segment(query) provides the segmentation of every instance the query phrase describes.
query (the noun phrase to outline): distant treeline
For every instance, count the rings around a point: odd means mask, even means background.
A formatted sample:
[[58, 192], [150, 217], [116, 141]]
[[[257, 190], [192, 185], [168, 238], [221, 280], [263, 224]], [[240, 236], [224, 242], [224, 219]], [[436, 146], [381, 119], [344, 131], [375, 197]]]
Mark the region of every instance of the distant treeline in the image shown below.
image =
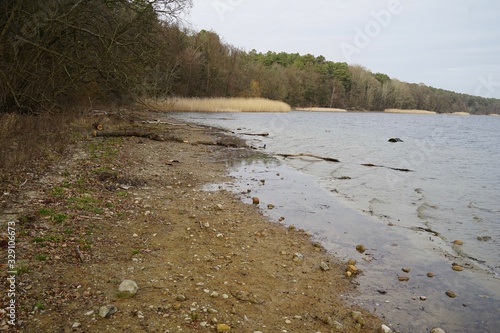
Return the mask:
[[359, 110], [383, 110], [388, 108], [421, 109], [439, 112], [468, 112], [474, 114], [500, 113], [500, 100], [455, 93], [419, 84], [405, 83], [381, 73], [373, 73], [363, 67], [328, 61], [322, 56], [268, 52], [260, 54], [254, 50], [247, 52], [222, 41], [216, 33], [204, 30], [196, 32], [180, 27], [176, 20], [179, 14], [191, 6], [191, 0], [29, 0], [3, 0], [0, 5], [0, 112], [38, 112], [42, 110], [63, 109], [77, 105], [87, 107], [111, 103], [124, 104], [152, 97], [182, 96], [188, 97], [263, 97], [286, 102], [295, 107], [329, 107]]

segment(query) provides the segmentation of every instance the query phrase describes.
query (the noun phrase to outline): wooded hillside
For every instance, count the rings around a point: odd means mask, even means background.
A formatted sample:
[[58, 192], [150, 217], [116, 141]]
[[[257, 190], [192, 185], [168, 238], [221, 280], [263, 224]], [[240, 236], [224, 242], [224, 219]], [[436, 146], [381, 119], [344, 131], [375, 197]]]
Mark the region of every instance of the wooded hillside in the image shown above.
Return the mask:
[[271, 52], [259, 53], [254, 50], [247, 52], [223, 42], [216, 33], [204, 30], [197, 32], [182, 28], [175, 19], [191, 6], [190, 0], [5, 0], [0, 4], [0, 112], [36, 113], [40, 111], [80, 106], [90, 108], [103, 103], [125, 104], [151, 97], [181, 96], [186, 97], [262, 97], [283, 101], [295, 107], [332, 107], [359, 110], [383, 110], [387, 108], [422, 109], [439, 112], [468, 112], [474, 114], [500, 113], [500, 101], [446, 91], [421, 84], [409, 84], [380, 73], [373, 73], [362, 67], [327, 60], [322, 56], [305, 55]]

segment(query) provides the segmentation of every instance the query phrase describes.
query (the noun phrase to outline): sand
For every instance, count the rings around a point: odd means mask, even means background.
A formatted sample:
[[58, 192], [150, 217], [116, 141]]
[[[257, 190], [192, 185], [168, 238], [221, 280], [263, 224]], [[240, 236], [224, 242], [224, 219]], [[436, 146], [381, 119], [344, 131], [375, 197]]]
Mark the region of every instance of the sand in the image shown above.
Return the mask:
[[415, 110], [397, 109], [387, 109], [383, 111], [387, 113], [397, 113], [416, 114], [435, 114], [437, 113], [433, 111], [423, 110]]
[[[3, 196], [0, 223], [3, 233], [9, 220], [16, 223], [17, 295], [16, 329], [9, 331], [32, 332], [209, 332], [223, 331], [238, 332], [332, 332], [375, 332], [380, 326], [380, 320], [366, 311], [347, 303], [341, 295], [356, 295], [356, 280], [345, 276], [346, 263], [339, 261], [312, 240], [307, 233], [265, 218], [258, 206], [246, 204], [229, 192], [223, 191], [208, 192], [203, 189], [206, 184], [228, 181], [226, 166], [236, 160], [259, 152], [244, 147], [245, 143], [214, 129], [167, 120], [156, 124], [142, 124], [140, 120], [154, 119], [157, 115], [141, 113], [123, 131], [142, 131], [155, 134], [148, 137], [92, 137], [74, 147], [65, 159], [57, 161], [47, 170], [39, 171], [21, 187], [2, 183]], [[135, 281], [140, 289], [132, 298], [119, 298], [118, 287], [125, 278]], [[107, 318], [99, 316], [99, 307], [114, 305], [118, 311]], [[5, 328], [6, 313], [1, 312], [0, 328]], [[353, 318], [353, 311], [361, 311], [362, 320]], [[0, 275], [6, 286], [6, 270], [2, 269]], [[4, 309], [9, 299], [3, 292], [2, 300]]]

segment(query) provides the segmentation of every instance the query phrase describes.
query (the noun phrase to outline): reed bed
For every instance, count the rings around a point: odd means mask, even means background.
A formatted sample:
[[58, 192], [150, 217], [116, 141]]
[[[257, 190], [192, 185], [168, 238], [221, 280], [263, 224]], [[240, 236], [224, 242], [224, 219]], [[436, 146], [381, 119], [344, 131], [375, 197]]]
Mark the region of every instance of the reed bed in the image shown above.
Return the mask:
[[291, 111], [291, 107], [287, 104], [283, 102], [271, 100], [263, 98], [166, 98], [166, 99], [147, 100], [147, 105], [155, 109], [166, 111], [193, 112], [287, 112]]
[[346, 109], [336, 108], [315, 107], [311, 107], [309, 108], [299, 108], [295, 109], [298, 111], [317, 112], [347, 112], [347, 110]]

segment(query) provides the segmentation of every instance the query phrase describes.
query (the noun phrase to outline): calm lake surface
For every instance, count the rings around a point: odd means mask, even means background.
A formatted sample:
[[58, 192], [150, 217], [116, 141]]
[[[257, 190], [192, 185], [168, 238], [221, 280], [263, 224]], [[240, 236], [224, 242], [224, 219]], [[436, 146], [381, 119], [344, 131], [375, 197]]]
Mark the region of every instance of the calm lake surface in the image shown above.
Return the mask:
[[[357, 280], [361, 294], [352, 299], [385, 318], [394, 328], [406, 332], [425, 332], [436, 326], [452, 332], [494, 332], [500, 324], [500, 215], [500, 117], [481, 116], [357, 113], [292, 112], [288, 113], [190, 113], [174, 114], [176, 118], [223, 128], [239, 134], [260, 151], [270, 154], [310, 154], [339, 159], [338, 163], [307, 157], [295, 157], [245, 161], [231, 169], [236, 181], [232, 185], [235, 191], [250, 189], [266, 203], [273, 203], [277, 208], [266, 213], [272, 218], [285, 217], [286, 222], [309, 230], [331, 251], [343, 259], [354, 258], [365, 272]], [[364, 255], [353, 251], [356, 244], [364, 244], [368, 250]], [[456, 272], [450, 269], [454, 261], [464, 266], [466, 271]], [[246, 136], [240, 133], [269, 133], [269, 137]], [[452, 300], [444, 294], [450, 289], [460, 295]], [[396, 277], [405, 275], [411, 278], [407, 283], [400, 283]], [[388, 138], [401, 138], [404, 142], [390, 143]], [[412, 267], [410, 274], [402, 273], [401, 267]], [[432, 271], [436, 276], [430, 280], [425, 274]], [[454, 245], [453, 240], [462, 240], [464, 245]], [[266, 185], [258, 184], [261, 179], [266, 179]], [[406, 173], [397, 169], [410, 169]]]

